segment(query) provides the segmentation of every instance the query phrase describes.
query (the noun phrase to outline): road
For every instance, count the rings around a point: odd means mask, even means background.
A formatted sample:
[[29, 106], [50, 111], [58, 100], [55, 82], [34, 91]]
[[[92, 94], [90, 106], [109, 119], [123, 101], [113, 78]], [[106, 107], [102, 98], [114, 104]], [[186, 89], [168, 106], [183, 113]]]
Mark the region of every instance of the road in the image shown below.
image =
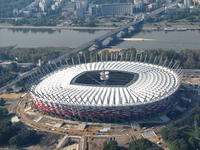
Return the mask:
[[39, 68], [36, 68], [32, 69], [32, 70], [22, 74], [23, 75], [19, 75], [15, 78], [10, 81], [7, 82], [6, 85], [0, 88], [0, 93], [4, 91], [6, 89], [13, 86], [14, 85], [21, 80], [34, 73], [38, 71], [36, 70]]
[[26, 95], [24, 98], [19, 101], [18, 106], [16, 112], [17, 115], [20, 116], [20, 121], [29, 126], [35, 129], [35, 130], [39, 130], [40, 131], [52, 133], [57, 134], [65, 135], [65, 133], [66, 131], [60, 128], [53, 128], [56, 130], [52, 130], [52, 126], [45, 124], [38, 123], [35, 121], [30, 119], [25, 115], [24, 108], [26, 103], [28, 99], [28, 98]]

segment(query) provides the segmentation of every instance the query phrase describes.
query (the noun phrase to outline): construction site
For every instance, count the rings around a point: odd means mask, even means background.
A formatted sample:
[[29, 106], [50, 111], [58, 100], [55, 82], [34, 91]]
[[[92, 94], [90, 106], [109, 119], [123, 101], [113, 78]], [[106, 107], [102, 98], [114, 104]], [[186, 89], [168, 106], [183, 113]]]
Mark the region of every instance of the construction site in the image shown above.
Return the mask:
[[[134, 140], [138, 139], [145, 138], [162, 148], [167, 150], [167, 144], [163, 142], [162, 137], [161, 139], [160, 130], [172, 119], [166, 114], [169, 112], [182, 112], [183, 114], [187, 113], [187, 110], [181, 106], [175, 105], [171, 110], [165, 111], [159, 114], [159, 116], [154, 117], [148, 120], [142, 120], [135, 122], [114, 123], [98, 123], [92, 122], [74, 121], [63, 118], [56, 116], [50, 115], [42, 111], [38, 111], [34, 105], [33, 102], [28, 93], [23, 93], [21, 94], [4, 94], [0, 95], [0, 98], [5, 98], [6, 102], [9, 106], [8, 109], [9, 113], [16, 114], [11, 119], [12, 122], [18, 122], [20, 121], [29, 128], [36, 130], [37, 132], [41, 132], [46, 134], [45, 139], [42, 143], [47, 143], [48, 146], [44, 147], [42, 146], [43, 144], [32, 146], [28, 149], [32, 150], [33, 149], [43, 150], [47, 149], [68, 150], [102, 150], [104, 142], [111, 140], [116, 140], [119, 146], [127, 148], [129, 143]], [[190, 76], [185, 76], [184, 80], [183, 78], [184, 83], [188, 83], [190, 81], [195, 79]], [[196, 81], [195, 84], [193, 83], [194, 88], [199, 85]], [[186, 118], [184, 117], [178, 117], [177, 121]], [[184, 99], [184, 101], [189, 101], [188, 99]], [[189, 86], [188, 89], [192, 89]]]
[[55, 149], [71, 150], [73, 148], [77, 150], [86, 150], [84, 149], [93, 150], [101, 150], [103, 147], [103, 142], [114, 139], [118, 142], [119, 146], [128, 147], [128, 143], [133, 140], [139, 139], [143, 137], [148, 139], [154, 143], [164, 148], [166, 144], [159, 144], [163, 142], [159, 134], [161, 126], [146, 128], [148, 127], [142, 127], [137, 123], [126, 124], [108, 123], [83, 122], [67, 120], [45, 114], [42, 112], [38, 112], [34, 106], [29, 98], [28, 94], [23, 94], [18, 102], [16, 110], [17, 118], [22, 122], [35, 130], [41, 132], [45, 132], [57, 135], [61, 135], [61, 137], [57, 143]]

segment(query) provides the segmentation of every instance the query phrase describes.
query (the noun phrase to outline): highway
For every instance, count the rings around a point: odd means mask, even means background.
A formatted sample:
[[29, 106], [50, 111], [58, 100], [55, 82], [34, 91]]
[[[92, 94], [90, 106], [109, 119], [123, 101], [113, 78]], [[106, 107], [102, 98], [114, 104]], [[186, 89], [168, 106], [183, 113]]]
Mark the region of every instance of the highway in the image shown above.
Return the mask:
[[6, 85], [0, 88], [0, 93], [6, 89], [13, 86], [14, 85], [21, 80], [34, 73], [37, 72], [38, 68], [39, 67], [35, 68], [30, 71], [29, 71], [17, 76], [16, 78], [11, 80], [6, 83]]

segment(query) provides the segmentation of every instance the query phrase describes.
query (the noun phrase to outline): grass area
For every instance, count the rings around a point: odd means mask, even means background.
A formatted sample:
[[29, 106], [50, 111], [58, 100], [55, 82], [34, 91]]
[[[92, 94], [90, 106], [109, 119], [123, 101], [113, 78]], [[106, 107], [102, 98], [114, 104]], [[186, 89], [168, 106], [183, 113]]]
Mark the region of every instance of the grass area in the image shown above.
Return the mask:
[[97, 24], [97, 26], [109, 27], [113, 27], [113, 24]]
[[[1, 67], [0, 65], [0, 86], [4, 86], [7, 82], [13, 79], [20, 73], [26, 72], [32, 69], [37, 66], [37, 65], [40, 59], [41, 61], [41, 63], [48, 63], [48, 61], [58, 58], [58, 57], [71, 51], [72, 49], [73, 48], [65, 47], [47, 47], [27, 48], [16, 48], [13, 46], [9, 46], [11, 47], [0, 47], [0, 59], [2, 62], [7, 61], [12, 61], [13, 63], [4, 67]], [[27, 67], [22, 67], [17, 64], [19, 63], [31, 63], [33, 64]]]
[[198, 84], [200, 85], [200, 79], [198, 78], [185, 78], [182, 80], [189, 83]]
[[46, 47], [28, 48], [22, 48], [4, 47], [0, 47], [0, 60], [5, 61], [12, 60], [12, 61], [16, 60], [17, 57], [18, 61], [18, 62], [22, 62], [25, 63], [29, 62], [33, 63], [37, 63], [39, 59], [43, 61], [46, 61], [54, 59], [72, 50], [72, 48], [66, 47]]
[[185, 18], [177, 20], [177, 22], [191, 22], [189, 21]]
[[183, 130], [183, 134], [189, 136], [190, 137], [194, 135], [194, 130], [191, 128], [187, 128]]

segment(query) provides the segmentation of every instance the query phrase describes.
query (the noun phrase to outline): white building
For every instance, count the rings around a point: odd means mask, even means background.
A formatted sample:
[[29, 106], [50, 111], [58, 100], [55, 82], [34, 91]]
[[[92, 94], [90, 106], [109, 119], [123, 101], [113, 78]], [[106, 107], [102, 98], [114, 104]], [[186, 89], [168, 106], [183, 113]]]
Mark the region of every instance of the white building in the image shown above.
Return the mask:
[[190, 8], [191, 4], [191, 0], [184, 0], [184, 7], [186, 8]]
[[133, 4], [131, 3], [115, 3], [111, 4], [107, 4], [93, 5], [94, 4], [89, 5], [89, 14], [92, 15], [98, 15], [105, 16], [112, 15], [110, 16], [115, 15], [132, 15], [133, 13]]
[[114, 3], [112, 4], [103, 4], [100, 6], [101, 10], [101, 14], [104, 16], [109, 15], [132, 15], [133, 13], [133, 4], [131, 3]]
[[43, 12], [45, 12], [47, 8], [48, 8], [50, 4], [50, 0], [40, 0], [39, 3], [39, 9]]
[[144, 1], [142, 0], [134, 0], [134, 7], [137, 9], [142, 9], [143, 5], [144, 5]]

